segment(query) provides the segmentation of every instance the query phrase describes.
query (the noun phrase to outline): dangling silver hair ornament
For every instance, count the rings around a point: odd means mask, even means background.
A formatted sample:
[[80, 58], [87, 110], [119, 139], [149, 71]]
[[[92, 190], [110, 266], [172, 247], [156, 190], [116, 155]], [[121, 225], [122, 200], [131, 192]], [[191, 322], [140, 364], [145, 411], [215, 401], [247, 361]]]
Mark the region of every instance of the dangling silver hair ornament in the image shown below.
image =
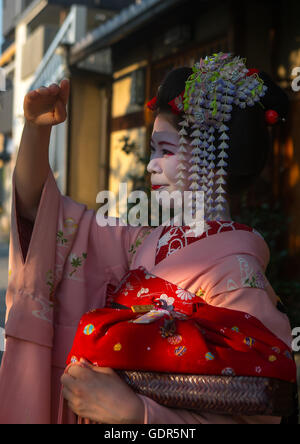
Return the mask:
[[[184, 110], [184, 119], [180, 124], [181, 128], [179, 132], [180, 139], [177, 187], [183, 189], [187, 182], [191, 191], [204, 191], [205, 199], [205, 220], [222, 220], [222, 215], [225, 209], [226, 200], [224, 187], [226, 183], [228, 151], [230, 147], [229, 129], [226, 124], [232, 119], [233, 104], [244, 110], [247, 106], [253, 106], [265, 95], [267, 88], [257, 74], [249, 75], [249, 70], [245, 67], [246, 60], [239, 57], [234, 57], [230, 54], [219, 53], [201, 60], [193, 68], [193, 73], [186, 83], [183, 102]], [[194, 217], [196, 204], [193, 199], [190, 205]]]

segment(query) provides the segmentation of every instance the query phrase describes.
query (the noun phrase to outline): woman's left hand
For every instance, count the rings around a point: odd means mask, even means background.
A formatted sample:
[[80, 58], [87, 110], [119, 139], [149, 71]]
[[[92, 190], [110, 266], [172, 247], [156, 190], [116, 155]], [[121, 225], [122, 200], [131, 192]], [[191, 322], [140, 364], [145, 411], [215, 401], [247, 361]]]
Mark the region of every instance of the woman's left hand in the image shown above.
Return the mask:
[[143, 402], [117, 374], [114, 370], [107, 368], [95, 367], [86, 362], [81, 360], [80, 363], [76, 363], [70, 366], [61, 379], [63, 387], [63, 395], [72, 411], [80, 417], [104, 424], [144, 424], [144, 407]]

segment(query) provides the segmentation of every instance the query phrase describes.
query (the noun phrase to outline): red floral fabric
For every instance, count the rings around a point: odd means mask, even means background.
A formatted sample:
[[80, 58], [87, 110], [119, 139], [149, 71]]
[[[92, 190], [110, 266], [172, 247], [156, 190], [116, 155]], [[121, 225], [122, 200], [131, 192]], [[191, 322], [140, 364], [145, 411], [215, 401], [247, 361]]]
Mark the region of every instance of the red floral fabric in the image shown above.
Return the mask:
[[157, 96], [155, 96], [154, 98], [147, 103], [147, 107], [152, 111], [154, 111], [157, 103]]
[[[292, 382], [296, 382], [296, 368], [291, 351], [286, 344], [274, 335], [257, 319], [244, 312], [211, 306], [195, 295], [167, 281], [147, 272], [146, 268], [140, 267], [129, 272], [109, 299], [106, 308], [93, 311], [84, 315], [81, 319], [72, 349], [68, 357], [67, 365], [83, 358], [95, 365], [117, 369], [212, 375], [260, 376], [280, 379]], [[142, 307], [149, 312], [144, 313], [134, 312]]]
[[231, 221], [228, 222], [224, 221], [208, 221], [207, 223], [206, 229], [202, 235], [197, 237], [186, 237], [185, 234], [191, 229], [187, 226], [175, 227], [169, 226], [164, 228], [160, 237], [160, 240], [157, 247], [156, 256], [156, 265], [168, 256], [176, 251], [204, 238], [212, 235], [228, 231], [241, 230], [252, 232], [256, 232], [258, 234], [256, 230], [246, 225]]

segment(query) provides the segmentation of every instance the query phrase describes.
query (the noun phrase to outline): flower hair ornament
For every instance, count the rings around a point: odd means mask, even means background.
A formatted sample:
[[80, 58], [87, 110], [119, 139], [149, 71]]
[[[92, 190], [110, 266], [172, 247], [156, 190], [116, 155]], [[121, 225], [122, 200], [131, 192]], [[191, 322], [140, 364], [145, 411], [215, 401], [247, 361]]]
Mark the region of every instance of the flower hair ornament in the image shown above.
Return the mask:
[[[171, 110], [177, 114], [183, 114], [183, 119], [180, 123], [180, 139], [178, 173], [176, 177], [178, 189], [183, 189], [188, 180], [190, 191], [203, 191], [205, 198], [205, 220], [221, 220], [226, 204], [224, 185], [226, 185], [228, 150], [230, 146], [229, 129], [226, 124], [232, 119], [233, 104], [244, 110], [247, 106], [252, 107], [258, 102], [264, 108], [260, 101], [268, 89], [258, 74], [258, 70], [248, 70], [246, 66], [246, 60], [228, 53], [218, 53], [204, 59], [194, 65], [192, 74], [186, 82], [185, 91], [179, 96], [169, 103]], [[196, 203], [194, 199], [189, 204], [194, 217], [196, 209]], [[157, 99], [155, 98], [148, 104], [149, 108], [155, 109]], [[270, 113], [270, 123], [276, 123], [276, 116]], [[191, 153], [190, 160], [187, 160], [187, 153]]]

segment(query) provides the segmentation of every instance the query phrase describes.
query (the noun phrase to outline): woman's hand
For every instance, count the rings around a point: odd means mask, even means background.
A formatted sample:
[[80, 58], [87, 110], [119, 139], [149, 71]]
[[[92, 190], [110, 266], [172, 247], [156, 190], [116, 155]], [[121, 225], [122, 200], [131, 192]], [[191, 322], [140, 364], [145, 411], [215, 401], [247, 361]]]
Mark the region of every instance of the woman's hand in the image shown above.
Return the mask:
[[36, 90], [31, 91], [25, 96], [24, 103], [24, 116], [26, 120], [30, 125], [35, 127], [54, 126], [64, 122], [67, 117], [67, 109], [66, 109], [69, 97], [70, 89], [70, 81], [64, 78], [59, 87], [57, 84], [53, 84], [47, 88], [48, 87], [42, 87]]
[[80, 417], [104, 424], [144, 424], [144, 409], [143, 402], [113, 370], [109, 368], [102, 368], [93, 366], [81, 359], [80, 363], [76, 363], [70, 366], [67, 372], [62, 376], [61, 381], [63, 385], [63, 395], [72, 411]]

